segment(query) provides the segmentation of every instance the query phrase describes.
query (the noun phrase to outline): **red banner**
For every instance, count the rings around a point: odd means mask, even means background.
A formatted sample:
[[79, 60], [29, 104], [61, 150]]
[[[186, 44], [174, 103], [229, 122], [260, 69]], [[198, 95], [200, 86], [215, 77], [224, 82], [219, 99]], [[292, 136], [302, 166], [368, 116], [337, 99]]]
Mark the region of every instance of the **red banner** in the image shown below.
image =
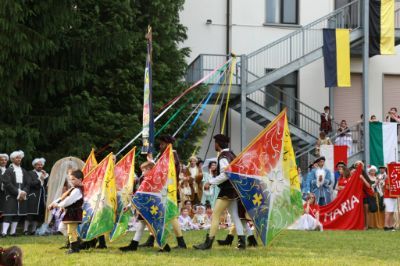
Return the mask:
[[361, 166], [359, 166], [350, 179], [343, 191], [329, 204], [324, 206], [320, 206], [320, 221], [323, 225], [323, 229], [340, 230], [364, 230], [363, 197], [363, 182], [359, 177], [361, 173]]
[[389, 164], [388, 165], [388, 172], [389, 184], [390, 188], [389, 193], [390, 197], [400, 197], [400, 163], [391, 163]]

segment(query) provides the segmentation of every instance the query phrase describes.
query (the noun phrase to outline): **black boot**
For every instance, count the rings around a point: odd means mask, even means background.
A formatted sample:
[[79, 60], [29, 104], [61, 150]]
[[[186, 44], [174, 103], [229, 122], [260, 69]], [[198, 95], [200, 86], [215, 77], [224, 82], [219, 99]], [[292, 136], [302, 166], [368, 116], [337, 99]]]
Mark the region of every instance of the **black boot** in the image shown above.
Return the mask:
[[98, 236], [98, 241], [99, 245], [95, 248], [100, 249], [106, 249], [107, 247], [105, 239], [105, 236], [103, 235], [99, 237]]
[[208, 234], [206, 235], [206, 239], [204, 243], [198, 245], [194, 245], [193, 247], [194, 249], [203, 250], [211, 249], [212, 247], [213, 242], [215, 237], [210, 238]]
[[245, 236], [241, 235], [243, 236], [238, 236], [238, 244], [237, 248], [240, 249], [246, 249], [246, 236]]
[[132, 240], [129, 245], [124, 247], [121, 247], [118, 249], [124, 252], [131, 251], [136, 251], [138, 247], [138, 243], [139, 245], [138, 241]]
[[79, 243], [77, 240], [76, 242], [72, 242], [70, 245], [70, 249], [66, 252], [67, 254], [78, 253], [80, 252]]
[[185, 242], [183, 236], [175, 238], [177, 239], [178, 246], [174, 247], [174, 249], [187, 249], [186, 243]]
[[164, 246], [164, 248], [158, 250], [158, 252], [170, 252], [171, 250], [170, 246], [167, 244]]
[[70, 247], [70, 243], [68, 238], [67, 241], [65, 245], [59, 248], [60, 249], [69, 249]]
[[230, 234], [227, 235], [225, 240], [217, 240], [218, 244], [222, 246], [231, 246], [234, 239], [234, 236]]
[[139, 247], [153, 247], [154, 245], [154, 241], [155, 239], [153, 235], [149, 235], [149, 236], [146, 242], [142, 244], [139, 245]]
[[258, 244], [256, 238], [255, 239], [254, 235], [251, 235], [247, 237], [247, 243], [249, 247], [254, 247], [258, 246]]

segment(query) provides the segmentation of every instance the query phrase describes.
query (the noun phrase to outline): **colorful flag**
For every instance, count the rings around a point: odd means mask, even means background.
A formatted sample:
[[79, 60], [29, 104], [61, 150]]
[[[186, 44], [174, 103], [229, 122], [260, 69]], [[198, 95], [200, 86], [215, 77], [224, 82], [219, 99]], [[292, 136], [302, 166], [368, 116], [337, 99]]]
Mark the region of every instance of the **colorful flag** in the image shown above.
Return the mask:
[[332, 173], [334, 173], [336, 169], [336, 166], [338, 162], [343, 162], [347, 165], [348, 160], [347, 153], [348, 146], [336, 145], [321, 145], [320, 150], [320, 155], [325, 157], [325, 167]]
[[84, 191], [83, 218], [81, 223], [77, 229], [81, 239], [87, 241], [111, 231], [113, 228], [115, 219], [116, 199], [116, 193], [114, 173], [114, 168], [113, 155], [109, 154], [101, 163], [86, 176], [83, 181]]
[[397, 123], [381, 122], [369, 122], [370, 130], [370, 161], [371, 165], [379, 166], [383, 166], [391, 162], [397, 162], [398, 156], [397, 130]]
[[362, 181], [359, 177], [362, 169], [360, 164], [356, 170], [350, 178], [350, 180], [342, 191], [339, 192], [337, 197], [330, 203], [324, 206], [320, 206], [320, 221], [323, 225], [323, 229], [340, 230], [363, 230], [364, 228], [363, 200], [364, 194]]
[[369, 49], [369, 53], [370, 57], [377, 55], [391, 55], [395, 54], [395, 29], [394, 25], [395, 19], [395, 5], [394, 0], [370, 0], [369, 34], [370, 36]]
[[389, 192], [389, 196], [392, 197], [400, 197], [400, 163], [392, 163], [388, 164], [388, 176]]
[[325, 87], [351, 87], [350, 70], [350, 40], [349, 29], [323, 29], [323, 51], [324, 61], [325, 83]]
[[179, 215], [177, 203], [177, 190], [175, 166], [174, 157], [171, 143], [161, 156], [154, 168], [148, 172], [138, 190], [134, 195], [132, 201], [133, 205], [146, 221], [157, 242], [160, 247], [164, 247], [167, 242], [167, 238], [172, 230], [171, 225], [171, 220], [175, 218]]
[[150, 26], [148, 26], [148, 31], [146, 35], [147, 43], [147, 51], [145, 72], [144, 79], [144, 92], [143, 115], [143, 125], [142, 138], [143, 140], [142, 153], [146, 154], [153, 152], [154, 136], [154, 122], [152, 100], [152, 67], [151, 69], [152, 63], [152, 30]]
[[266, 245], [283, 229], [292, 224], [295, 220], [302, 212], [302, 203], [298, 173], [285, 110], [278, 115], [238, 156], [229, 166], [226, 171], [227, 175], [238, 192], [241, 200], [253, 222], [258, 233], [264, 245]]
[[114, 172], [115, 174], [116, 187], [117, 191], [117, 202], [116, 219], [116, 223], [110, 235], [110, 241], [114, 241], [121, 236], [127, 231], [129, 222], [133, 216], [131, 209], [129, 206], [132, 199], [132, 195], [134, 184], [135, 176], [134, 167], [136, 146], [131, 151], [126, 154], [115, 166]]
[[92, 169], [94, 169], [97, 165], [98, 164], [96, 159], [95, 157], [94, 150], [95, 149], [92, 149], [87, 159], [83, 168], [82, 167], [82, 171], [85, 177]]

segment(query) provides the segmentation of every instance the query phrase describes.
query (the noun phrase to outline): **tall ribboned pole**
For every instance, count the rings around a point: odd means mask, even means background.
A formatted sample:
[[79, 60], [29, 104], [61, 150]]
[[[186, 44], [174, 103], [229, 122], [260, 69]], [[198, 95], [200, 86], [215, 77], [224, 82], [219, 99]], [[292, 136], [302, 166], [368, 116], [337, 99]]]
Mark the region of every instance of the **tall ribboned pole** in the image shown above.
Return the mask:
[[363, 21], [364, 31], [363, 56], [363, 93], [364, 127], [364, 159], [366, 168], [370, 163], [370, 154], [369, 131], [369, 74], [369, 0], [363, 0], [364, 5], [363, 10], [365, 12], [360, 12], [360, 14], [364, 13]]

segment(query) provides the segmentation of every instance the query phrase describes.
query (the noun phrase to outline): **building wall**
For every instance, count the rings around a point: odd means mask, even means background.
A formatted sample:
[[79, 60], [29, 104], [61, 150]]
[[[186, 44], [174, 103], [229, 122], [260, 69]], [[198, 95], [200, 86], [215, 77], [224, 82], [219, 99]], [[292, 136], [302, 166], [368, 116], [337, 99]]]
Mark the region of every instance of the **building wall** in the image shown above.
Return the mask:
[[[226, 54], [226, 0], [186, 0], [184, 9], [181, 13], [181, 21], [188, 29], [188, 38], [182, 46], [190, 47], [192, 51], [186, 62], [190, 63], [200, 54]], [[247, 54], [270, 43], [299, 28], [298, 27], [276, 26], [265, 25], [265, 0], [231, 0], [231, 34], [230, 38], [232, 51], [238, 54]], [[298, 83], [298, 98], [315, 109], [322, 111], [324, 106], [329, 104], [329, 91], [324, 85], [323, 58], [312, 63], [299, 70]], [[395, 56], [376, 56], [370, 59], [369, 81], [370, 85], [370, 114], [374, 114], [382, 120], [384, 115], [382, 90], [384, 74], [391, 74], [400, 75], [400, 55]], [[334, 0], [300, 0], [299, 13], [299, 21], [301, 25], [305, 25], [334, 11]], [[231, 110], [229, 130], [234, 141], [233, 145], [235, 152], [238, 152], [240, 143], [240, 115]], [[249, 142], [262, 128], [247, 119], [247, 138]], [[360, 58], [351, 58], [351, 72], [356, 73], [362, 73], [362, 64]], [[213, 24], [206, 24], [207, 19], [211, 19]], [[203, 119], [209, 118], [204, 114]], [[398, 55], [400, 50], [397, 46]], [[396, 3], [399, 8], [400, 3]], [[203, 149], [199, 154], [203, 154]], [[212, 136], [207, 136], [206, 139]]]

